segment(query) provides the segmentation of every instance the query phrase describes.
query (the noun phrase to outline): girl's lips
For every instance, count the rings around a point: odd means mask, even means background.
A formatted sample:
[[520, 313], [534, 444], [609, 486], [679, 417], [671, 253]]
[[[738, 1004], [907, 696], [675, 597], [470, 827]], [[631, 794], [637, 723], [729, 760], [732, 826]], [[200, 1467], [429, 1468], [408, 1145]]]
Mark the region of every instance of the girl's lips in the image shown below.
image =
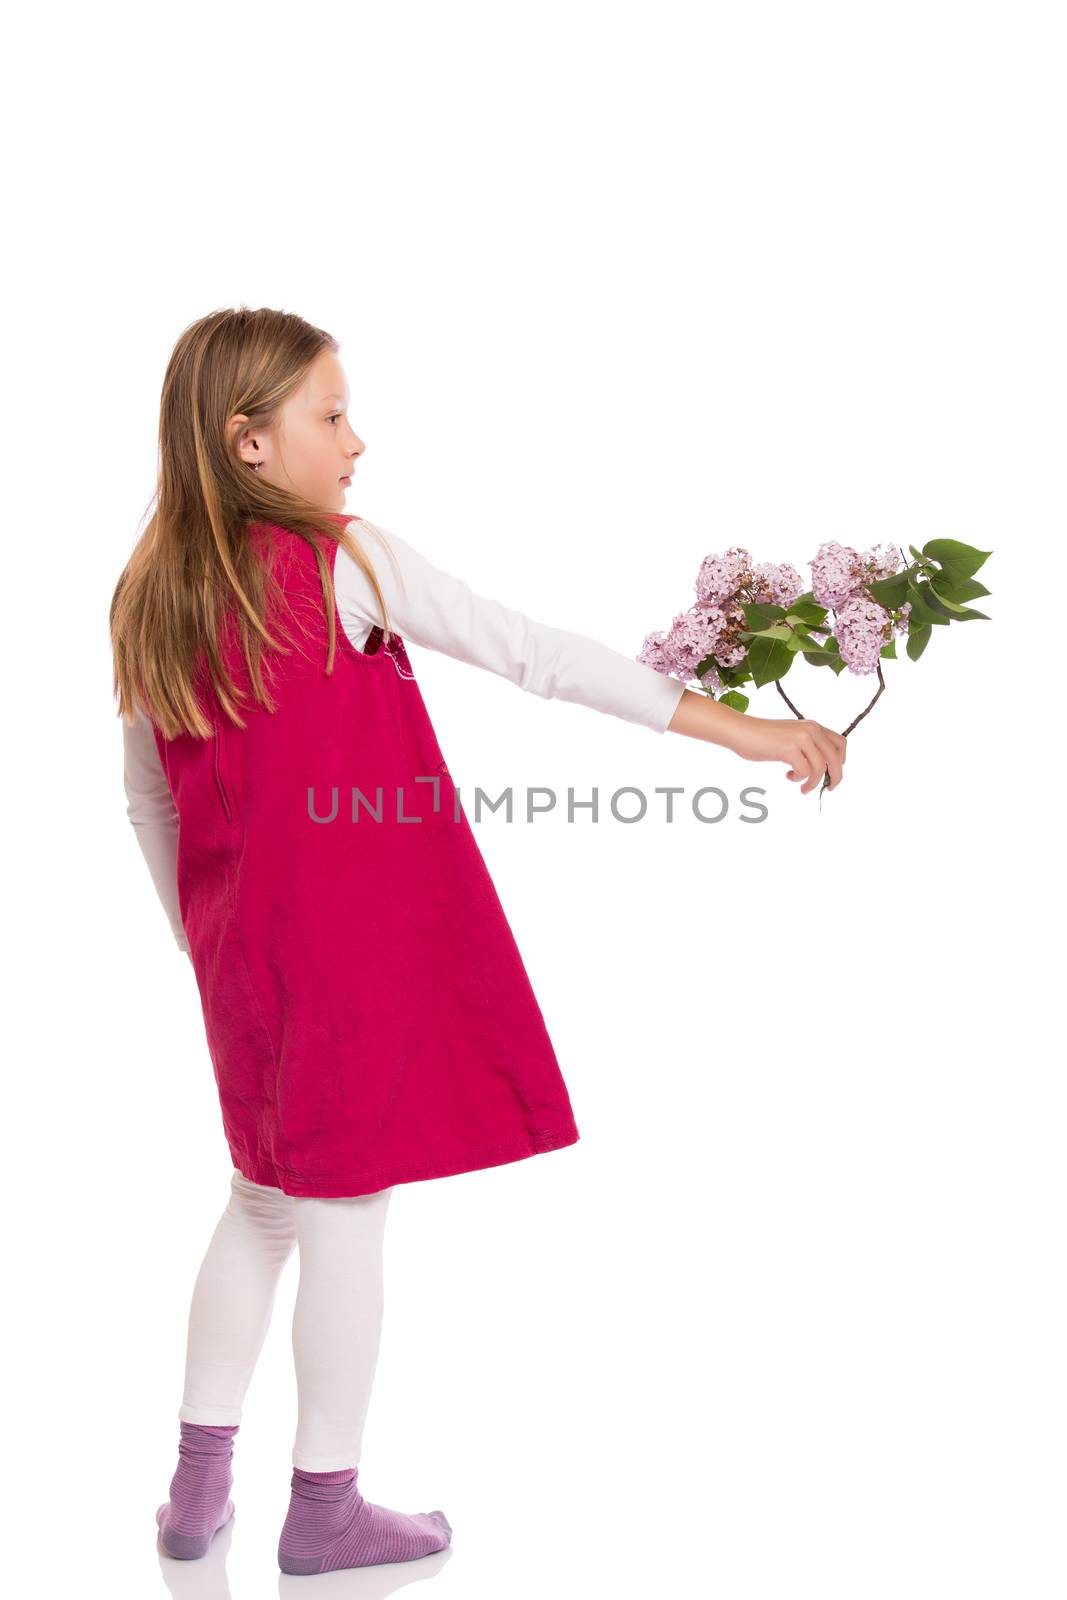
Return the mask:
[[350, 486], [352, 481], [351, 476], [343, 476], [339, 479], [341, 483], [346, 486]]

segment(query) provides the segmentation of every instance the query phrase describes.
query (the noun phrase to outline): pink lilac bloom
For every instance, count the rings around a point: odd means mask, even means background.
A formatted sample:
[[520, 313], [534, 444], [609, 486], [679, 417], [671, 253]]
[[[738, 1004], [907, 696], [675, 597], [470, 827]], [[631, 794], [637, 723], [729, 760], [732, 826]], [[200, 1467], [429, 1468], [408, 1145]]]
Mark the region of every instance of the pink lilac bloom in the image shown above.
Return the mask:
[[818, 604], [837, 610], [849, 599], [863, 593], [864, 585], [892, 575], [901, 569], [902, 564], [899, 551], [891, 545], [876, 545], [861, 556], [855, 549], [834, 542], [822, 543], [811, 565], [813, 574], [812, 593]]
[[892, 620], [892, 629], [893, 633], [899, 635], [907, 632], [908, 626], [908, 620], [911, 610], [911, 602], [906, 602], [900, 609], [899, 615]]
[[716, 610], [718, 634], [714, 649], [715, 658], [720, 665], [731, 667], [740, 664], [745, 658], [748, 644], [739, 637], [741, 631], [747, 627], [743, 609], [739, 602], [724, 610]]
[[[636, 660], [667, 675], [674, 675], [687, 683], [695, 679], [697, 667], [712, 651], [719, 627], [718, 613], [710, 613], [699, 607], [676, 616], [669, 633], [657, 632], [648, 635]], [[716, 690], [723, 686], [713, 664], [697, 681]]]
[[760, 597], [776, 605], [787, 606], [804, 592], [804, 584], [799, 574], [793, 566], [787, 563], [778, 564], [766, 562], [758, 565], [755, 571]]
[[722, 555], [709, 555], [703, 561], [695, 583], [695, 591], [699, 600], [705, 603], [713, 603], [733, 599], [739, 590], [743, 577], [751, 568], [751, 557], [748, 551], [740, 547], [732, 547]]
[[673, 662], [666, 647], [667, 635], [662, 631], [657, 631], [647, 635], [641, 650], [636, 658], [638, 662], [666, 675], [671, 674]]
[[723, 615], [715, 609], [695, 606], [675, 616], [667, 637], [666, 650], [673, 660], [675, 673], [688, 681], [694, 677], [696, 667], [706, 657], [714, 653], [722, 631]]
[[877, 670], [881, 648], [892, 637], [890, 613], [867, 595], [857, 594], [848, 599], [837, 609], [835, 631], [841, 656], [851, 672], [860, 675], [871, 674]]
[[[734, 667], [744, 662], [748, 644], [739, 636], [747, 628], [741, 598], [787, 606], [806, 591], [801, 575], [791, 564], [764, 562], [754, 566], [749, 551], [736, 545], [720, 555], [709, 555], [703, 560], [695, 585], [697, 603], [675, 616], [669, 631], [649, 633], [636, 660], [662, 673], [693, 682], [698, 664], [711, 656], [715, 660], [699, 681], [717, 692], [724, 687], [716, 667]], [[891, 546], [875, 546], [862, 556], [853, 548], [826, 541], [812, 562], [812, 592], [817, 603], [844, 613], [837, 625], [842, 656], [853, 672], [874, 672], [881, 644], [895, 632], [906, 631], [909, 607], [905, 607], [898, 621], [868, 597], [863, 585], [899, 570], [899, 553]]]
[[879, 545], [871, 548], [862, 559], [867, 570], [864, 581], [869, 582], [893, 575], [901, 568], [902, 562], [899, 550], [892, 545]]
[[742, 662], [746, 653], [746, 644], [738, 637], [746, 625], [743, 607], [738, 601], [725, 608], [711, 604], [701, 604], [697, 602], [686, 615], [694, 619], [696, 625], [709, 641], [709, 650], [721, 666], [732, 666]]
[[862, 559], [857, 551], [834, 542], [825, 542], [820, 545], [816, 555], [811, 561], [813, 597], [819, 605], [832, 609], [843, 606], [860, 588], [864, 575]]

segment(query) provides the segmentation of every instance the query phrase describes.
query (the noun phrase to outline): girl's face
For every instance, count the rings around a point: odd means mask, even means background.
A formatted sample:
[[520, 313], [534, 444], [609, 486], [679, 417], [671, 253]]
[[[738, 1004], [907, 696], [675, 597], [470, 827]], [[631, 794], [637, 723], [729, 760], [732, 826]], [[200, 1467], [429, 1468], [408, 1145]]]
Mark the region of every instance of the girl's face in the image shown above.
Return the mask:
[[241, 413], [230, 419], [231, 430], [239, 434], [238, 450], [243, 462], [258, 466], [259, 476], [314, 503], [342, 508], [345, 494], [356, 461], [366, 448], [346, 418], [349, 394], [344, 372], [334, 351], [323, 349], [311, 364], [303, 384], [285, 401], [275, 426], [245, 431], [249, 419]]

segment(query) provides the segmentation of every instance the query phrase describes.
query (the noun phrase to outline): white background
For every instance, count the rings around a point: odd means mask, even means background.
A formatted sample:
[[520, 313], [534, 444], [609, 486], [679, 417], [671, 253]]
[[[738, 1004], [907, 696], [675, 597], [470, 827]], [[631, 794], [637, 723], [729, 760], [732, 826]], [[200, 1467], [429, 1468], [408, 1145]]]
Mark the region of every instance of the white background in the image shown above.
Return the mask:
[[[347, 502], [486, 594], [631, 654], [690, 603], [701, 558], [734, 544], [807, 570], [818, 544], [957, 538], [994, 552], [980, 573], [991, 619], [938, 630], [920, 663], [887, 663], [887, 693], [850, 741], [846, 782], [819, 805], [773, 767], [521, 691], [497, 677], [412, 646], [413, 663], [460, 792], [537, 784], [601, 795], [601, 823], [486, 819], [475, 827], [547, 1019], [582, 1132], [577, 1146], [519, 1163], [396, 1190], [386, 1233], [386, 1319], [359, 1480], [368, 1498], [405, 1510], [443, 1506], [455, 1529], [451, 1552], [417, 1563], [319, 1578], [316, 1594], [378, 1597], [424, 1576], [463, 1600], [663, 1594], [732, 1600], [1062, 1597], [1067, 1582], [1062, 1011], [1062, 699], [1059, 654], [1064, 416], [1063, 71], [1052, 5], [609, 5], [55, 6], [24, 26], [4, 74], [10, 206], [7, 426], [9, 1028], [7, 1461], [22, 1497], [5, 1562], [58, 1594], [296, 1595], [275, 1564], [296, 1411], [289, 1333], [297, 1267], [290, 1261], [235, 1448], [235, 1521], [200, 1565], [159, 1558], [153, 1517], [175, 1466], [188, 1295], [227, 1192], [230, 1171], [192, 968], [174, 944], [125, 815], [107, 609], [153, 491], [159, 385], [177, 334], [213, 307], [242, 304], [295, 310], [339, 338], [365, 455]], [[720, 785], [733, 803], [722, 824], [612, 821], [605, 800], [621, 785]], [[843, 729], [873, 686], [796, 664], [786, 686], [808, 714]], [[739, 823], [744, 785], [765, 788], [766, 823]], [[752, 712], [785, 713], [770, 687]]]

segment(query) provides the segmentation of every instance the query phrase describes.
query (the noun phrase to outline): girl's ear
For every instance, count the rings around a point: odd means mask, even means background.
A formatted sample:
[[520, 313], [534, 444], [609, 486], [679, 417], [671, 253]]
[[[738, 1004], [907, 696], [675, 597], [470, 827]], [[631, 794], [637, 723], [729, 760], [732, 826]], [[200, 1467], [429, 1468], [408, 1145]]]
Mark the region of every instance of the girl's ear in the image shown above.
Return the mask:
[[259, 441], [253, 433], [244, 431], [249, 420], [246, 414], [237, 414], [229, 420], [227, 425], [231, 441], [235, 446], [238, 454], [243, 461], [253, 467], [259, 465], [263, 459]]

